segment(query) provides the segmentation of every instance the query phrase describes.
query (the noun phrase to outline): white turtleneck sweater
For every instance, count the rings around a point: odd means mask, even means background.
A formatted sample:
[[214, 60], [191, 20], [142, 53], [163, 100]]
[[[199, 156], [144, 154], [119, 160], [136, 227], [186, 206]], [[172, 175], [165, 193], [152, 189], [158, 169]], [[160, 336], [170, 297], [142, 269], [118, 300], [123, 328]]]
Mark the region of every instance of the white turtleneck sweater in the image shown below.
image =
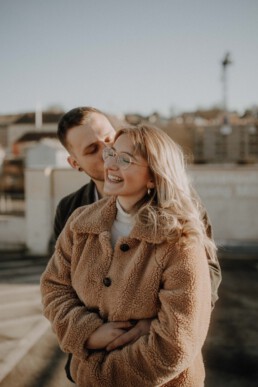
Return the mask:
[[134, 220], [135, 216], [131, 214], [125, 212], [122, 208], [118, 200], [116, 200], [117, 214], [111, 229], [111, 240], [113, 249], [119, 237], [124, 236], [128, 236], [130, 233], [134, 225]]

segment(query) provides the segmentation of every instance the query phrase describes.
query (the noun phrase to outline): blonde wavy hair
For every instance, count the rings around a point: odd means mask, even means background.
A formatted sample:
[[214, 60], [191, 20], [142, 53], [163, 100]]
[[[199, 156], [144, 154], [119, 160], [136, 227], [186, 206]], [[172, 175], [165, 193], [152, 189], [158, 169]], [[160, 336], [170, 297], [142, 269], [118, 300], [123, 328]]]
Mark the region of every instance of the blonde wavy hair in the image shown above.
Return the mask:
[[115, 140], [124, 133], [132, 140], [134, 154], [143, 157], [148, 163], [149, 168], [156, 187], [152, 191], [151, 195], [147, 195], [138, 203], [136, 216], [139, 222], [146, 223], [151, 226], [156, 230], [161, 226], [168, 240], [173, 240], [181, 244], [186, 246], [197, 241], [201, 242], [204, 246], [211, 260], [214, 260], [216, 255], [216, 247], [208, 229], [207, 216], [196, 192], [190, 184], [186, 171], [186, 165], [183, 152], [178, 144], [177, 144], [164, 132], [158, 128], [146, 125], [140, 125], [136, 126], [122, 128], [116, 133]]

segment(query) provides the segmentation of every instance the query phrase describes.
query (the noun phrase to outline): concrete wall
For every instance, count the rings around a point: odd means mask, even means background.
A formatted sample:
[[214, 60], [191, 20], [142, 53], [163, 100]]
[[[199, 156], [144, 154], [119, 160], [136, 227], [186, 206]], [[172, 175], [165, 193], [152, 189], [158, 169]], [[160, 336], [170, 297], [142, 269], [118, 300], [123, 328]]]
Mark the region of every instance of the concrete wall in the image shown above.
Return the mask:
[[[194, 165], [189, 168], [189, 173], [194, 185], [202, 199], [210, 217], [213, 227], [215, 240], [220, 243], [248, 243], [253, 242], [258, 243], [258, 166], [228, 166]], [[60, 198], [74, 191], [90, 180], [85, 174], [69, 169], [56, 169], [46, 168], [45, 170], [35, 169], [27, 169], [26, 174], [26, 243], [32, 254], [42, 254], [46, 253], [52, 233], [55, 210]]]
[[57, 204], [62, 197], [76, 190], [89, 181], [89, 178], [84, 173], [80, 173], [72, 169], [54, 169], [49, 167], [44, 169], [27, 169], [25, 175], [26, 209], [26, 233], [27, 247], [32, 254], [44, 254], [48, 251], [48, 247], [53, 231], [53, 223]]
[[26, 244], [26, 218], [21, 216], [0, 215], [0, 248], [5, 250], [6, 249], [17, 250], [25, 248]]
[[214, 236], [216, 240], [222, 243], [233, 243], [258, 242], [258, 166], [216, 166], [208, 165], [196, 166], [192, 165], [190, 169], [190, 175], [194, 185], [203, 201], [211, 219], [214, 231]]

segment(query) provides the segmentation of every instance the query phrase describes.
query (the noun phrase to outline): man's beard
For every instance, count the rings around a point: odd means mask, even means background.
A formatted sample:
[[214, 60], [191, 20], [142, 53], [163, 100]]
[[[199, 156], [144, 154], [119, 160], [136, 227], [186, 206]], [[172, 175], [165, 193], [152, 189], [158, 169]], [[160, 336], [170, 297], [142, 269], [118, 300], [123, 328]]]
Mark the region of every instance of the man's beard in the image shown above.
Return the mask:
[[92, 173], [90, 174], [85, 172], [92, 180], [100, 182], [104, 182], [104, 174], [98, 173], [100, 174], [96, 174]]

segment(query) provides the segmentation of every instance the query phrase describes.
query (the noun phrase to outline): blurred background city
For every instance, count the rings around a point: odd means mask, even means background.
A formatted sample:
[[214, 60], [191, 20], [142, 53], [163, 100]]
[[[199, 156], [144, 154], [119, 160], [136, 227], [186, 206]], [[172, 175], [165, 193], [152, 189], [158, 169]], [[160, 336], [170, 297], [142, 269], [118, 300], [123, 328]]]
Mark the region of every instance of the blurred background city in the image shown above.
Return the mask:
[[223, 279], [204, 352], [207, 366], [207, 387], [223, 386], [242, 387], [257, 386], [258, 336], [256, 325], [258, 314], [258, 82], [258, 2], [254, 0], [201, 1], [155, 0], [129, 1], [54, 0], [44, 2], [29, 0], [0, 0], [0, 45], [1, 49], [0, 94], [0, 270], [0, 386], [33, 386], [62, 387], [71, 385], [65, 379], [63, 369], [65, 358], [59, 350], [46, 320], [42, 317], [38, 285], [40, 276], [51, 253], [54, 215], [57, 204], [62, 197], [77, 189], [88, 181], [88, 177], [70, 168], [66, 160], [67, 152], [58, 142], [56, 134], [58, 121], [65, 112], [77, 106], [94, 106], [105, 112], [116, 129], [125, 124], [148, 123], [159, 127], [183, 147], [189, 166], [189, 175], [209, 213], [218, 247]]

